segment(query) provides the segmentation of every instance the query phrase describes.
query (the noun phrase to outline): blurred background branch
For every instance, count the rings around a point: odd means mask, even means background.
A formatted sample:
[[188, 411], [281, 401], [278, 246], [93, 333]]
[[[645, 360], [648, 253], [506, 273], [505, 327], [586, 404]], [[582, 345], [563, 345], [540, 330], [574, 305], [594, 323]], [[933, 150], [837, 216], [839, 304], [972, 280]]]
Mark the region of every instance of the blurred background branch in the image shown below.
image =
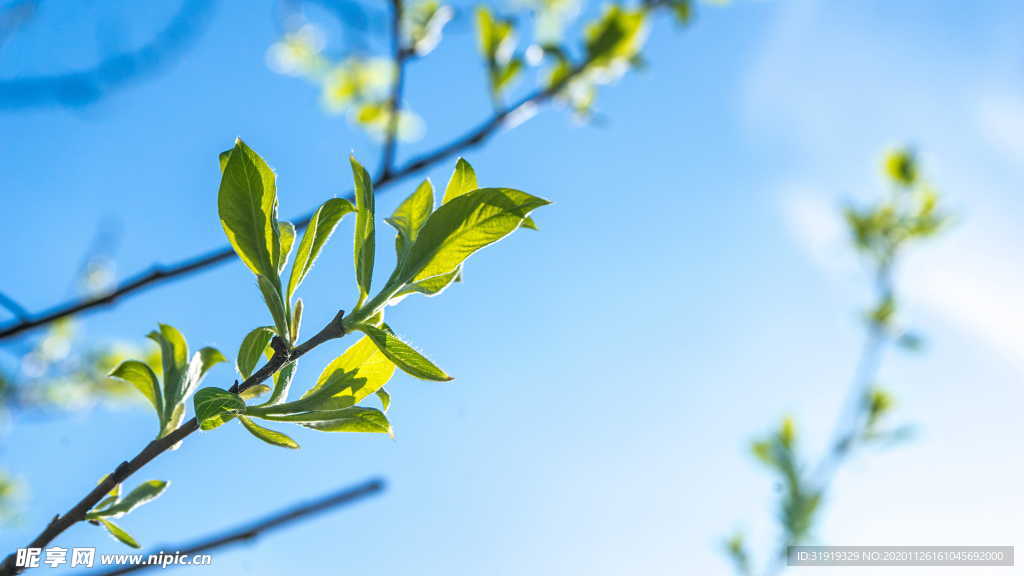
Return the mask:
[[[92, 104], [124, 86], [151, 77], [180, 58], [200, 35], [215, 5], [213, 0], [182, 0], [180, 8], [167, 25], [150, 40], [137, 49], [117, 52], [106, 56], [93, 66], [71, 71], [0, 79], [0, 110], [18, 110], [56, 106], [77, 107]], [[0, 12], [0, 47], [27, 26], [41, 9], [42, 0], [15, 2]]]
[[[264, 535], [292, 523], [308, 520], [337, 508], [353, 504], [383, 492], [387, 483], [382, 479], [372, 479], [361, 484], [345, 488], [306, 502], [287, 507], [262, 518], [224, 531], [191, 543], [160, 546], [143, 555], [146, 556], [160, 554], [166, 551], [173, 551], [177, 554], [190, 556], [206, 553], [232, 545], [247, 542], [251, 542]], [[154, 568], [164, 568], [159, 564], [135, 564], [107, 571], [96, 572], [93, 576], [112, 576], [131, 573]]]
[[[921, 176], [914, 152], [906, 147], [892, 151], [885, 156], [882, 167], [889, 191], [881, 200], [864, 207], [847, 206], [845, 215], [852, 243], [867, 265], [872, 281], [873, 303], [864, 315], [866, 330], [865, 340], [850, 389], [837, 421], [825, 454], [817, 462], [805, 463], [798, 453], [797, 428], [793, 418], [786, 417], [777, 431], [753, 443], [752, 450], [756, 458], [778, 476], [781, 495], [778, 512], [781, 535], [777, 549], [770, 554], [765, 573], [770, 576], [784, 572], [789, 547], [806, 543], [812, 536], [836, 473], [859, 448], [887, 446], [907, 439], [911, 430], [908, 426], [888, 426], [888, 419], [894, 404], [893, 395], [878, 382], [885, 353], [892, 345], [915, 351], [920, 345], [920, 337], [900, 326], [898, 319], [899, 303], [895, 286], [895, 272], [898, 261], [910, 245], [933, 236], [947, 227], [948, 217], [939, 210], [939, 195]], [[726, 542], [725, 549], [737, 574], [748, 576], [756, 572], [743, 536], [737, 533]]]

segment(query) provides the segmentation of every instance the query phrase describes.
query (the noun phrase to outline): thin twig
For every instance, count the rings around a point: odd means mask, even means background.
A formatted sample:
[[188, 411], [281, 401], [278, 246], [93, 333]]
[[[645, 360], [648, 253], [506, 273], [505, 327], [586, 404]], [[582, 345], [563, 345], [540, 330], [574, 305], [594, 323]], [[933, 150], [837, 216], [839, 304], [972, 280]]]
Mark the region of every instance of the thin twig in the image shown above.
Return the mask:
[[29, 317], [28, 311], [16, 301], [0, 291], [0, 305], [8, 310], [17, 318], [24, 321]]
[[[197, 418], [193, 417], [171, 433], [150, 442], [133, 458], [120, 464], [83, 498], [63, 515], [56, 515], [46, 527], [26, 548], [43, 548], [71, 526], [84, 520], [87, 513], [116, 486], [124, 481], [148, 463], [199, 429]], [[321, 344], [330, 340], [342, 337], [345, 333], [343, 312], [339, 312], [321, 331], [302, 344], [290, 350], [277, 350], [265, 364], [242, 383], [231, 387], [230, 392], [240, 393], [268, 379], [287, 363], [295, 360]], [[0, 576], [22, 573], [25, 568], [15, 566], [17, 556], [12, 552], [0, 566]]]
[[[811, 486], [822, 499], [828, 491], [839, 468], [853, 453], [859, 434], [863, 429], [865, 414], [865, 399], [876, 381], [889, 338], [884, 327], [873, 321], [868, 329], [853, 380], [834, 429], [829, 449], [812, 468], [808, 478]], [[887, 259], [875, 269], [875, 286], [876, 300], [881, 303], [893, 296], [893, 260]], [[766, 576], [776, 576], [785, 569], [788, 549], [794, 542], [785, 541], [766, 571]]]
[[[144, 556], [171, 553], [186, 556], [207, 552], [237, 543], [250, 541], [279, 527], [323, 513], [337, 507], [353, 503], [381, 492], [385, 487], [385, 482], [381, 479], [373, 479], [359, 485], [334, 492], [320, 498], [281, 510], [263, 518], [193, 543], [182, 545], [165, 545]], [[90, 576], [113, 576], [125, 574], [160, 566], [161, 564], [140, 563], [102, 572], [95, 573]]]
[[387, 177], [393, 167], [397, 151], [399, 123], [399, 117], [401, 112], [406, 60], [409, 53], [404, 49], [402, 41], [401, 26], [403, 14], [402, 0], [391, 0], [391, 21], [392, 55], [395, 77], [388, 103], [388, 120], [379, 171], [380, 179]]

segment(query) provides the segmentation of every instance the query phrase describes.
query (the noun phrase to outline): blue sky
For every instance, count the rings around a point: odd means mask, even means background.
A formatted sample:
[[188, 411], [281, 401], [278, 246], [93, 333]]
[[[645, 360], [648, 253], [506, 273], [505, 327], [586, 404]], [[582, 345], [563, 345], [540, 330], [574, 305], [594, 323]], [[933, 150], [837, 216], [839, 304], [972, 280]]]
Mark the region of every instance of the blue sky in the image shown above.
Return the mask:
[[[881, 379], [897, 393], [897, 417], [919, 428], [913, 443], [853, 462], [839, 477], [818, 534], [823, 543], [1012, 545], [1020, 541], [1023, 471], [1016, 459], [1024, 352], [1023, 275], [1018, 268], [1024, 163], [1023, 13], [1012, 3], [862, 2], [855, 5], [794, 1], [702, 6], [696, 24], [681, 32], [665, 20], [654, 25], [648, 47], [649, 69], [602, 91], [598, 105], [607, 123], [581, 127], [564, 111], [547, 111], [468, 156], [484, 184], [517, 187], [556, 202], [535, 215], [541, 232], [517, 234], [469, 261], [465, 282], [433, 300], [410, 298], [390, 314], [389, 322], [458, 379], [441, 385], [399, 376], [391, 387], [396, 438], [296, 432], [301, 452], [262, 446], [235, 425], [193, 437], [136, 477], [171, 480], [169, 492], [123, 522], [145, 545], [183, 541], [376, 474], [389, 479], [387, 495], [216, 555], [217, 574], [338, 573], [427, 574], [725, 574], [718, 543], [736, 528], [746, 532], [759, 552], [772, 542], [772, 484], [748, 455], [747, 442], [792, 413], [812, 451], [821, 447], [849, 384], [861, 337], [857, 311], [869, 301], [864, 275], [844, 243], [838, 206], [882, 192], [877, 159], [889, 145], [910, 141], [920, 149], [927, 175], [946, 194], [959, 219], [951, 233], [913, 253], [899, 279], [909, 305], [904, 319], [928, 337], [923, 354], [890, 357]], [[240, 135], [277, 169], [282, 216], [296, 215], [351, 186], [346, 154], [374, 160], [375, 145], [321, 108], [316, 89], [268, 70], [263, 55], [276, 34], [269, 6], [226, 2], [217, 7], [205, 34], [185, 58], [151, 81], [134, 85], [90, 107], [0, 113], [0, 176], [10, 245], [1, 286], [32, 310], [61, 299], [99, 221], [114, 219], [122, 228], [117, 270], [124, 274], [224, 243], [216, 216], [217, 154]], [[22, 544], [153, 433], [152, 415], [141, 409], [101, 409], [56, 422], [15, 422], [2, 441], [2, 465], [23, 475], [33, 488], [23, 520], [0, 534], [5, 550]], [[83, 323], [86, 338], [138, 339], [159, 321], [177, 325], [195, 346], [213, 344], [233, 355], [244, 332], [267, 319], [248, 271], [233, 264], [130, 300]], [[427, 138], [402, 150], [403, 156], [445, 140], [488, 114], [483, 75], [470, 35], [460, 32], [409, 73], [409, 104], [427, 120]], [[6, 76], [80, 64], [95, 47], [73, 14], [50, 10], [39, 17], [52, 28], [13, 39], [0, 50], [0, 69]], [[303, 286], [307, 326], [354, 302], [349, 223], [344, 224]], [[60, 544], [121, 549], [97, 529], [79, 525], [60, 538]], [[295, 386], [305, 387], [344, 346], [338, 343], [303, 360]], [[378, 212], [386, 215], [415, 184], [413, 180], [379, 198]], [[234, 376], [225, 366], [211, 373], [209, 384], [227, 384]], [[436, 184], [446, 181], [450, 165], [429, 173]], [[48, 45], [59, 30], [69, 47]], [[170, 6], [142, 19], [161, 22]]]

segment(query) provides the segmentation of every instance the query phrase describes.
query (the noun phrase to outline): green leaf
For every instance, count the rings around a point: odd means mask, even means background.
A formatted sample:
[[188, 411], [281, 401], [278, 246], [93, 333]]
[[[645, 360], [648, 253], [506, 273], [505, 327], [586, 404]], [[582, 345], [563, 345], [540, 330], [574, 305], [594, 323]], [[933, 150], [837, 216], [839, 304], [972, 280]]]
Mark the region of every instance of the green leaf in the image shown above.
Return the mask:
[[274, 322], [277, 334], [282, 340], [289, 341], [290, 333], [286, 309], [279, 290], [273, 283], [262, 276], [257, 276], [257, 283], [269, 311]]
[[396, 252], [400, 262], [414, 242], [419, 232], [434, 209], [434, 192], [432, 184], [429, 179], [425, 179], [410, 196], [405, 199], [396, 209], [390, 218], [384, 219], [399, 232], [396, 237]]
[[356, 432], [393, 434], [391, 427], [384, 413], [374, 408], [352, 407], [337, 412], [334, 419], [312, 422], [308, 422], [300, 424], [309, 428], [326, 432]]
[[129, 360], [122, 363], [110, 373], [109, 377], [131, 384], [149, 401], [156, 411], [158, 419], [162, 419], [163, 409], [163, 401], [160, 388], [160, 384], [153, 370], [144, 362]]
[[286, 266], [293, 246], [296, 235], [296, 231], [294, 225], [289, 222], [278, 222], [280, 236], [279, 261], [276, 268], [279, 276]]
[[243, 379], [246, 379], [250, 377], [260, 359], [269, 345], [274, 333], [273, 329], [264, 326], [252, 330], [245, 336], [240, 346], [237, 357], [236, 368]]
[[131, 535], [116, 524], [108, 520], [100, 518], [98, 520], [105, 528], [109, 534], [119, 541], [133, 548], [142, 548]]
[[300, 447], [293, 439], [283, 433], [259, 426], [244, 416], [239, 416], [239, 419], [242, 423], [245, 429], [258, 439], [273, 445], [287, 448], [296, 449]]
[[214, 387], [208, 387], [200, 390], [196, 393], [194, 400], [194, 408], [201, 430], [211, 430], [229, 421], [239, 414], [245, 412], [245, 402], [237, 395], [222, 389]]
[[186, 385], [189, 349], [184, 336], [172, 326], [164, 324], [159, 324], [159, 331], [149, 332], [148, 337], [160, 346], [163, 372], [163, 406], [164, 412], [162, 421], [166, 428], [181, 396], [181, 391]]
[[354, 157], [350, 155], [350, 159], [355, 187], [356, 213], [354, 256], [357, 282], [360, 293], [360, 304], [366, 299], [371, 286], [375, 252], [374, 207], [374, 199], [371, 180], [367, 172]]
[[[161, 432], [160, 437], [166, 436], [179, 427], [184, 420], [185, 407], [183, 403], [178, 403], [172, 406], [165, 407], [169, 412], [167, 419]], [[176, 445], [171, 449], [176, 449]]]
[[587, 59], [592, 65], [603, 67], [616, 62], [630, 62], [638, 52], [646, 39], [646, 12], [641, 9], [631, 10], [615, 4], [607, 6], [598, 20], [587, 26], [585, 31]]
[[289, 280], [286, 299], [290, 301], [299, 286], [317, 259], [321, 250], [333, 233], [338, 224], [346, 214], [355, 211], [355, 207], [346, 199], [336, 198], [327, 201], [318, 208], [311, 218], [298, 248]]
[[159, 480], [151, 480], [142, 483], [135, 488], [114, 505], [101, 509], [90, 511], [89, 515], [94, 518], [119, 518], [139, 507], [159, 497], [165, 490], [170, 483]]
[[385, 414], [388, 412], [391, 402], [391, 396], [383, 387], [376, 392], [376, 394], [381, 402], [382, 410]]
[[461, 265], [454, 270], [448, 273], [430, 277], [420, 281], [407, 284], [389, 301], [393, 304], [412, 293], [420, 293], [430, 297], [438, 295], [453, 283], [461, 281], [462, 268]]
[[225, 164], [218, 194], [218, 208], [221, 224], [229, 241], [240, 258], [254, 274], [268, 278], [276, 278], [280, 256], [280, 234], [277, 222], [277, 200], [275, 175], [265, 161], [238, 138]]
[[210, 346], [205, 346], [200, 348], [193, 357], [188, 365], [190, 383], [190, 387], [194, 387], [201, 382], [206, 374], [210, 369], [219, 364], [227, 361], [217, 348]]
[[297, 342], [300, 334], [301, 324], [304, 305], [302, 299], [298, 298], [295, 303], [292, 313], [291, 321], [289, 326], [290, 332], [290, 342]]
[[217, 349], [210, 347], [205, 347], [196, 352], [193, 356], [188, 368], [187, 374], [175, 400], [175, 404], [179, 404], [183, 402], [193, 393], [208, 371], [214, 365], [228, 360]]
[[275, 385], [271, 397], [267, 402], [268, 405], [278, 404], [286, 400], [297, 366], [297, 360], [284, 365], [273, 377]]
[[417, 282], [431, 277], [449, 273], [459, 267], [471, 254], [503, 238], [518, 228], [531, 211], [550, 202], [521, 191], [501, 188], [483, 188], [464, 194], [445, 204], [432, 214], [421, 231], [398, 277], [401, 283]]
[[399, 368], [411, 375], [421, 379], [436, 381], [449, 381], [454, 379], [409, 345], [397, 337], [385, 323], [384, 329], [366, 325], [361, 325], [357, 328], [364, 332], [383, 354]]
[[304, 394], [303, 398], [310, 397], [332, 383], [339, 386], [338, 392], [330, 394], [334, 397], [343, 396], [352, 396], [354, 405], [383, 386], [391, 379], [395, 369], [395, 364], [385, 356], [368, 337], [364, 336], [324, 368], [317, 381], [316, 385]]
[[456, 166], [447, 184], [443, 198], [442, 204], [446, 204], [451, 200], [474, 190], [478, 188], [476, 173], [468, 161], [460, 157], [457, 161]]
[[238, 394], [239, 397], [244, 400], [252, 400], [270, 391], [271, 389], [268, 385], [262, 384], [257, 384], [246, 389]]

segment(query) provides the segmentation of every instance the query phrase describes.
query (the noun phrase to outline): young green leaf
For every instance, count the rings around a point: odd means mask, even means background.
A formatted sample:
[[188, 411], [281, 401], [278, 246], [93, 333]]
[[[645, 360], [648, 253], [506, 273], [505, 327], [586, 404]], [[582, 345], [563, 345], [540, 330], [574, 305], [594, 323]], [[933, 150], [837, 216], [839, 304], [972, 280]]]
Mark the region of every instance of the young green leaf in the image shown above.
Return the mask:
[[[174, 431], [184, 420], [185, 407], [183, 403], [178, 403], [171, 406], [165, 406], [165, 410], [169, 412], [167, 419], [161, 432], [160, 437], [164, 437]], [[176, 445], [171, 449], [176, 449]]]
[[354, 248], [354, 256], [357, 282], [360, 293], [360, 304], [366, 299], [371, 286], [375, 252], [374, 207], [374, 199], [371, 179], [367, 172], [354, 157], [349, 156], [353, 174], [357, 214]]
[[410, 196], [405, 199], [396, 209], [390, 218], [384, 219], [399, 232], [396, 237], [396, 253], [400, 261], [414, 242], [419, 232], [434, 209], [434, 193], [433, 186], [429, 179], [425, 179]]
[[211, 430], [229, 421], [239, 414], [245, 412], [245, 402], [237, 395], [222, 389], [214, 387], [208, 387], [200, 390], [196, 393], [194, 400], [194, 408], [201, 430]]
[[442, 292], [453, 283], [461, 281], [462, 269], [461, 265], [454, 270], [448, 273], [430, 277], [417, 282], [407, 284], [400, 290], [396, 294], [389, 302], [393, 304], [399, 301], [410, 294], [419, 293], [429, 297], [436, 296]]
[[436, 381], [449, 381], [454, 379], [409, 345], [397, 337], [385, 323], [384, 328], [365, 325], [361, 325], [357, 328], [364, 332], [383, 354], [400, 369], [417, 378]]
[[346, 214], [355, 211], [355, 207], [346, 199], [336, 198], [327, 201], [318, 208], [311, 218], [298, 248], [288, 284], [286, 298], [289, 302], [315, 262], [321, 250], [333, 233], [338, 224]]
[[483, 188], [461, 195], [442, 206], [432, 214], [422, 229], [397, 279], [404, 284], [452, 272], [472, 254], [480, 249], [500, 240], [518, 228], [531, 211], [550, 202], [521, 191], [501, 188]]
[[389, 381], [395, 371], [395, 364], [384, 355], [368, 337], [363, 337], [325, 367], [318, 379], [316, 385], [304, 394], [303, 398], [310, 397], [331, 384], [340, 385], [339, 390], [330, 396], [351, 396], [355, 404], [382, 387]]
[[279, 290], [273, 283], [262, 276], [257, 276], [257, 283], [269, 311], [274, 322], [277, 334], [283, 340], [288, 341], [290, 334], [286, 309]]
[[228, 360], [217, 349], [210, 347], [204, 347], [194, 354], [190, 363], [189, 363], [187, 375], [179, 391], [175, 402], [179, 404], [185, 401], [194, 391], [202, 380], [209, 369], [214, 365]]
[[243, 379], [246, 379], [250, 377], [260, 359], [263, 355], [275, 333], [272, 328], [263, 326], [252, 330], [244, 337], [237, 356], [236, 368]]
[[165, 431], [170, 423], [181, 395], [181, 390], [185, 387], [188, 374], [188, 359], [189, 351], [187, 343], [181, 332], [169, 325], [159, 323], [159, 331], [149, 332], [148, 337], [159, 345], [161, 352], [163, 379], [163, 422]]
[[263, 395], [270, 391], [270, 387], [264, 384], [258, 384], [248, 388], [239, 394], [239, 397], [244, 400], [251, 400]]
[[169, 484], [167, 481], [151, 480], [139, 485], [116, 503], [108, 507], [88, 512], [92, 518], [120, 518], [137, 508], [159, 497], [165, 490]]
[[356, 432], [393, 434], [390, 424], [382, 411], [372, 408], [352, 407], [336, 412], [334, 419], [302, 423], [301, 425], [313, 429], [326, 432]]
[[277, 200], [275, 175], [265, 161], [242, 141], [237, 139], [224, 167], [218, 195], [218, 210], [222, 226], [236, 253], [255, 275], [276, 279], [280, 258], [280, 234], [277, 222]]
[[387, 413], [389, 409], [391, 402], [391, 396], [384, 388], [380, 388], [376, 393], [381, 403], [382, 408], [382, 412]]
[[286, 266], [293, 246], [296, 235], [296, 231], [294, 225], [289, 222], [282, 221], [278, 222], [280, 239], [279, 258], [277, 266], [279, 276]]
[[101, 518], [97, 520], [102, 524], [109, 534], [119, 541], [135, 549], [142, 548], [131, 535], [116, 524], [108, 520]]
[[284, 365], [273, 377], [274, 383], [273, 393], [267, 403], [269, 405], [279, 404], [287, 399], [289, 391], [297, 366], [297, 361], [293, 361]]
[[474, 190], [478, 188], [477, 178], [474, 170], [468, 161], [460, 157], [457, 161], [456, 166], [447, 184], [443, 198], [442, 204], [446, 204], [451, 200]]
[[163, 409], [163, 401], [159, 381], [151, 368], [143, 362], [133, 360], [129, 360], [122, 363], [110, 373], [109, 377], [131, 384], [149, 401], [156, 411], [158, 419], [162, 419]]
[[245, 429], [258, 439], [273, 445], [287, 448], [296, 449], [300, 447], [292, 438], [280, 432], [276, 431], [257, 425], [248, 418], [244, 416], [238, 416]]
[[303, 311], [303, 300], [299, 297], [295, 303], [293, 310], [289, 328], [290, 330], [290, 342], [297, 342], [299, 338]]

